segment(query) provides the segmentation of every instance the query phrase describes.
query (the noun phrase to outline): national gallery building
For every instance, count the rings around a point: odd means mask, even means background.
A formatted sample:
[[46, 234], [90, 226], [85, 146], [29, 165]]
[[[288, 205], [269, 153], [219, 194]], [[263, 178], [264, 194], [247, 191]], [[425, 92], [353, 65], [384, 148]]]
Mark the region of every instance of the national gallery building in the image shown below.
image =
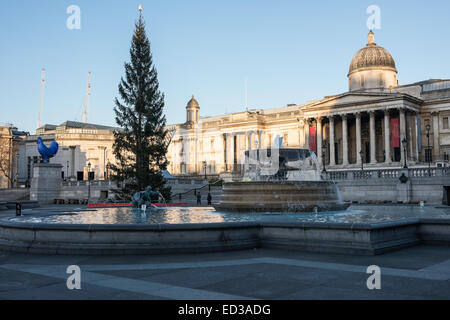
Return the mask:
[[405, 85], [398, 85], [395, 61], [387, 50], [375, 43], [374, 34], [370, 31], [367, 45], [357, 52], [351, 61], [348, 74], [349, 91], [341, 94], [330, 96], [301, 105], [292, 105], [271, 109], [259, 109], [219, 116], [199, 118], [200, 106], [194, 96], [188, 103], [186, 109], [186, 123], [167, 126], [174, 134], [169, 148], [168, 157], [170, 164], [168, 170], [174, 175], [217, 175], [221, 173], [233, 171], [241, 161], [245, 150], [270, 147], [278, 137], [282, 137], [283, 148], [308, 148], [315, 152], [322, 167], [324, 161], [327, 169], [332, 171], [365, 168], [398, 168], [403, 166], [406, 159], [408, 167], [447, 166], [450, 149], [450, 131], [449, 127], [450, 107], [450, 80], [431, 80]]

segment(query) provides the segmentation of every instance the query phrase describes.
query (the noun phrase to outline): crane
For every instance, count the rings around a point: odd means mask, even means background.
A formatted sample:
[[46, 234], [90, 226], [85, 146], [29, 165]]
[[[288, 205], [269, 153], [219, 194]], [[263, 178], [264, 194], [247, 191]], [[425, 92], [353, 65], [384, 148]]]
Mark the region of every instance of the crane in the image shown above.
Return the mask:
[[91, 85], [91, 72], [88, 72], [88, 82], [85, 99], [83, 106], [82, 121], [82, 122], [87, 123], [88, 123], [88, 114], [89, 100]]
[[44, 93], [45, 83], [45, 70], [46, 69], [42, 68], [41, 73], [41, 78], [40, 97], [40, 106], [38, 118], [38, 123], [37, 128], [40, 128], [42, 124], [41, 123], [41, 118], [43, 110]]

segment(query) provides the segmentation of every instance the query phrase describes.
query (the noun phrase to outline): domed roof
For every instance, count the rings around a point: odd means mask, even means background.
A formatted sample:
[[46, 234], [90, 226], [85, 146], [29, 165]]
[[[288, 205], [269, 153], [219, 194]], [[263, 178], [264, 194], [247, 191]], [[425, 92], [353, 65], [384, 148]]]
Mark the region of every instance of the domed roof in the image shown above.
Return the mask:
[[197, 100], [196, 100], [193, 95], [191, 99], [188, 103], [186, 107], [188, 109], [199, 108], [199, 104]]
[[389, 52], [385, 49], [383, 47], [377, 46], [374, 40], [374, 33], [370, 30], [368, 37], [368, 44], [363, 48], [357, 52], [351, 61], [349, 71], [349, 75], [353, 73], [362, 69], [369, 68], [375, 68], [390, 69], [395, 72], [397, 72], [394, 60]]

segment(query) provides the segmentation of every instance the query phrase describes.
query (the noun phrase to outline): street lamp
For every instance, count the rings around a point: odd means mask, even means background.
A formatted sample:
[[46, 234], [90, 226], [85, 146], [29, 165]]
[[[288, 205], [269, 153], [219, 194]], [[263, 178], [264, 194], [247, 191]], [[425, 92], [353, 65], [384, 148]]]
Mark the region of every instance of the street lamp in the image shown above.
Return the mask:
[[88, 202], [89, 204], [90, 196], [90, 174], [91, 164], [89, 161], [88, 166]]
[[428, 175], [431, 176], [431, 160], [430, 143], [430, 138], [429, 140], [430, 134], [430, 130], [431, 128], [429, 124], [427, 124], [426, 127], [427, 134], [426, 134], [428, 142], [427, 149], [426, 157], [428, 162]]
[[66, 168], [67, 166], [66, 175], [67, 175], [66, 180], [70, 179], [69, 178], [69, 161], [66, 161]]
[[406, 169], [408, 168], [407, 163], [407, 159], [406, 161], [407, 155], [407, 149], [406, 151], [407, 141], [405, 137], [402, 141], [403, 148], [404, 154], [404, 164], [403, 168]]
[[360, 150], [359, 155], [360, 155], [361, 163], [361, 169], [363, 172], [363, 156], [364, 154], [362, 150]]

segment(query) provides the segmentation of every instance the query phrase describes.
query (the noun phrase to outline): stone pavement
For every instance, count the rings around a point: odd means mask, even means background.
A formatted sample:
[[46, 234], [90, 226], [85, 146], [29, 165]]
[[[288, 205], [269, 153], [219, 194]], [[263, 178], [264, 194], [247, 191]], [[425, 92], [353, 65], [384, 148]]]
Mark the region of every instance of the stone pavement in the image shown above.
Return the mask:
[[[145, 256], [56, 256], [30, 255], [0, 252], [0, 299], [201, 299], [221, 299], [225, 300], [244, 299], [450, 299], [450, 248], [443, 246], [430, 246], [422, 245], [377, 256], [359, 256], [298, 252], [264, 249], [200, 254]], [[66, 281], [69, 276], [65, 269], [70, 265], [78, 265], [81, 269], [81, 290], [67, 290]], [[381, 290], [369, 290], [365, 284], [370, 275], [365, 272], [369, 265], [378, 265], [381, 269]]]

